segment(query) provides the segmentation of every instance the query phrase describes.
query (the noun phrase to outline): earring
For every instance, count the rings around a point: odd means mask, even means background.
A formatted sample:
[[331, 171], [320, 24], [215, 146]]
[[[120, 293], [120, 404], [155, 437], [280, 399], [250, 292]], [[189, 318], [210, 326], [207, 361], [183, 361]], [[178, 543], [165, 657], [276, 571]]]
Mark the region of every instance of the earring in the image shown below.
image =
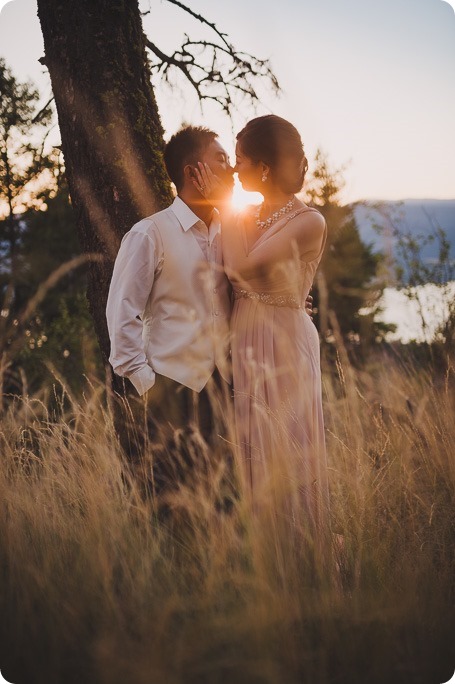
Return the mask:
[[267, 174], [265, 173], [263, 173], [262, 178], [262, 182], [266, 182], [267, 180]]

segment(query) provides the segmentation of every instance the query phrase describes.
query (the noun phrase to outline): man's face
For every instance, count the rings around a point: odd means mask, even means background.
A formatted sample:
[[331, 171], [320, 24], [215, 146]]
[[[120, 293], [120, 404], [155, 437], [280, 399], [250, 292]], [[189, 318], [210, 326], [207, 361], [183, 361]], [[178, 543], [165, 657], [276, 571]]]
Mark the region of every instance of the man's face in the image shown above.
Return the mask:
[[211, 170], [226, 186], [226, 190], [231, 192], [234, 184], [233, 173], [233, 169], [230, 164], [227, 152], [217, 140], [213, 140], [201, 156], [201, 160], [203, 163], [207, 163]]

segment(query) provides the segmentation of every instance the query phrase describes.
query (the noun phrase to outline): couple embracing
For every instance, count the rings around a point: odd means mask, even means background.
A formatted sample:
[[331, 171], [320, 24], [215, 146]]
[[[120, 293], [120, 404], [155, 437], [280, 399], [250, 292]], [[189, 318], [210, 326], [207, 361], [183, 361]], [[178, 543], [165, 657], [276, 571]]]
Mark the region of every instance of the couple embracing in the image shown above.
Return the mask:
[[[209, 445], [218, 438], [212, 398], [214, 390], [230, 394], [231, 382], [233, 387], [236, 444], [245, 494], [257, 500], [272, 477], [295, 482], [295, 494], [317, 528], [328, 518], [328, 484], [322, 408], [319, 337], [311, 318], [310, 289], [325, 246], [327, 227], [322, 214], [295, 197], [301, 191], [308, 165], [299, 133], [291, 123], [273, 114], [252, 119], [237, 136], [235, 169], [213, 131], [200, 127], [184, 127], [171, 138], [164, 151], [164, 162], [178, 193], [170, 207], [140, 221], [124, 236], [114, 267], [107, 305], [107, 318], [111, 344], [110, 361], [116, 374], [129, 378], [136, 389], [147, 414], [147, 429], [157, 433], [164, 425], [174, 429], [194, 422]], [[245, 190], [259, 192], [265, 197], [262, 204], [234, 214], [229, 202], [235, 172]]]

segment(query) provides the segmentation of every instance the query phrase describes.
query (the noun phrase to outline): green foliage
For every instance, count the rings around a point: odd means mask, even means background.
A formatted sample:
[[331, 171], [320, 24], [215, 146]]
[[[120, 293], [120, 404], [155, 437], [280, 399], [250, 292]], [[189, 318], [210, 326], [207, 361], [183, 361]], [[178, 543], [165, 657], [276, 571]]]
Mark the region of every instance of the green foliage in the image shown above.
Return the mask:
[[[22, 215], [25, 208], [40, 207], [55, 185], [56, 160], [54, 154], [44, 154], [44, 130], [50, 121], [52, 113], [48, 106], [37, 111], [39, 93], [30, 83], [21, 83], [17, 81], [3, 59], [0, 59], [0, 255], [2, 260], [0, 274], [0, 306], [2, 313], [2, 320], [0, 326], [0, 335], [7, 319], [13, 319], [20, 306], [17, 297], [17, 289], [23, 268], [21, 261], [21, 246], [25, 226]], [[4, 349], [0, 339], [0, 352]]]
[[[21, 239], [21, 247], [19, 261], [21, 267], [17, 275], [17, 303], [23, 305], [30, 295], [48, 275], [55, 268], [61, 263], [70, 259], [80, 253], [80, 248], [75, 227], [75, 222], [69, 198], [68, 189], [63, 180], [55, 195], [47, 199], [45, 210], [38, 210], [30, 208], [20, 216], [24, 228]], [[51, 291], [47, 297], [48, 301], [47, 306], [50, 312], [55, 308], [55, 303], [59, 298], [59, 292]], [[73, 274], [70, 278], [70, 282], [80, 276]]]
[[381, 256], [372, 252], [372, 247], [362, 242], [356, 222], [350, 210], [349, 218], [342, 224], [335, 227], [328, 245], [322, 264], [329, 291], [330, 306], [336, 313], [342, 331], [345, 335], [351, 332], [360, 333], [362, 316], [358, 311], [367, 304], [374, 304], [382, 289], [373, 285], [377, 267]]
[[51, 373], [62, 376], [74, 390], [83, 382], [83, 373], [91, 375], [98, 369], [99, 359], [85, 296], [86, 284], [86, 270], [72, 270], [58, 282], [58, 287], [48, 289], [45, 296], [26, 319], [22, 321], [22, 315], [31, 300], [56, 269], [80, 254], [74, 217], [64, 176], [60, 165], [58, 149], [45, 152], [46, 130], [51, 122], [52, 112], [48, 105], [37, 112], [39, 94], [30, 83], [19, 83], [0, 58], [0, 252], [2, 259], [0, 274], [0, 384], [5, 392], [28, 391], [35, 392], [45, 383], [53, 380]]
[[75, 291], [65, 291], [60, 295], [54, 315], [50, 315], [45, 306], [30, 323], [25, 343], [15, 362], [24, 370], [29, 391], [36, 391], [49, 382], [52, 377], [63, 380], [66, 386], [76, 393], [80, 392], [85, 384], [84, 375], [92, 378], [99, 373], [100, 367], [99, 352], [93, 330], [92, 320], [88, 311], [87, 300], [82, 287]]
[[3, 224], [0, 239], [8, 241], [11, 246], [18, 238], [17, 233], [19, 229], [16, 215], [25, 200], [28, 206], [40, 206], [41, 200], [42, 184], [44, 173], [48, 171], [45, 185], [49, 185], [55, 166], [53, 156], [44, 152], [43, 131], [49, 124], [53, 115], [49, 105], [38, 110], [39, 94], [30, 82], [22, 83], [17, 81], [3, 59], [0, 58], [0, 215], [6, 216], [9, 220]]
[[[92, 376], [100, 370], [100, 357], [85, 294], [87, 284], [86, 269], [80, 268], [69, 273], [59, 284], [57, 288], [51, 289], [28, 323], [24, 332], [24, 344], [15, 361], [14, 368], [21, 367], [25, 372], [29, 389], [35, 391], [44, 383], [52, 378], [50, 372], [62, 377], [74, 391], [79, 390], [84, 381], [83, 374]], [[24, 305], [50, 273], [62, 263], [69, 260], [80, 253], [75, 226], [75, 220], [66, 185], [62, 184], [55, 197], [48, 200], [46, 211], [28, 210], [23, 217], [25, 228], [22, 240], [20, 259], [21, 266], [17, 281], [17, 306]]]
[[318, 311], [316, 318], [324, 338], [330, 340], [335, 326], [347, 342], [368, 346], [376, 341], [382, 340], [385, 334], [394, 327], [375, 321], [375, 315], [380, 311], [378, 303], [385, 285], [378, 277], [379, 270], [383, 260], [383, 254], [373, 252], [372, 246], [362, 242], [354, 214], [354, 205], [342, 205], [339, 196], [344, 184], [342, 173], [344, 168], [333, 171], [330, 169], [327, 156], [319, 149], [315, 161], [315, 168], [305, 198], [307, 202], [318, 209], [325, 217], [328, 227], [327, 243], [318, 273], [314, 295], [315, 304]]

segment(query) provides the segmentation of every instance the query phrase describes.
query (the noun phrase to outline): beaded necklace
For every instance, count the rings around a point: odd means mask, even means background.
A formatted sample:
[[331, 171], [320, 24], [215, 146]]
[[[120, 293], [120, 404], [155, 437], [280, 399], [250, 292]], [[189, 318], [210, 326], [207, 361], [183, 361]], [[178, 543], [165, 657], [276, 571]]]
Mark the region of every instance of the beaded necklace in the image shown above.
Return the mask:
[[274, 223], [283, 216], [291, 211], [294, 205], [295, 201], [295, 197], [294, 197], [288, 201], [285, 206], [275, 212], [268, 218], [264, 221], [259, 220], [260, 214], [263, 204], [258, 207], [255, 212], [255, 219], [256, 225], [259, 230], [263, 230], [267, 229]]

